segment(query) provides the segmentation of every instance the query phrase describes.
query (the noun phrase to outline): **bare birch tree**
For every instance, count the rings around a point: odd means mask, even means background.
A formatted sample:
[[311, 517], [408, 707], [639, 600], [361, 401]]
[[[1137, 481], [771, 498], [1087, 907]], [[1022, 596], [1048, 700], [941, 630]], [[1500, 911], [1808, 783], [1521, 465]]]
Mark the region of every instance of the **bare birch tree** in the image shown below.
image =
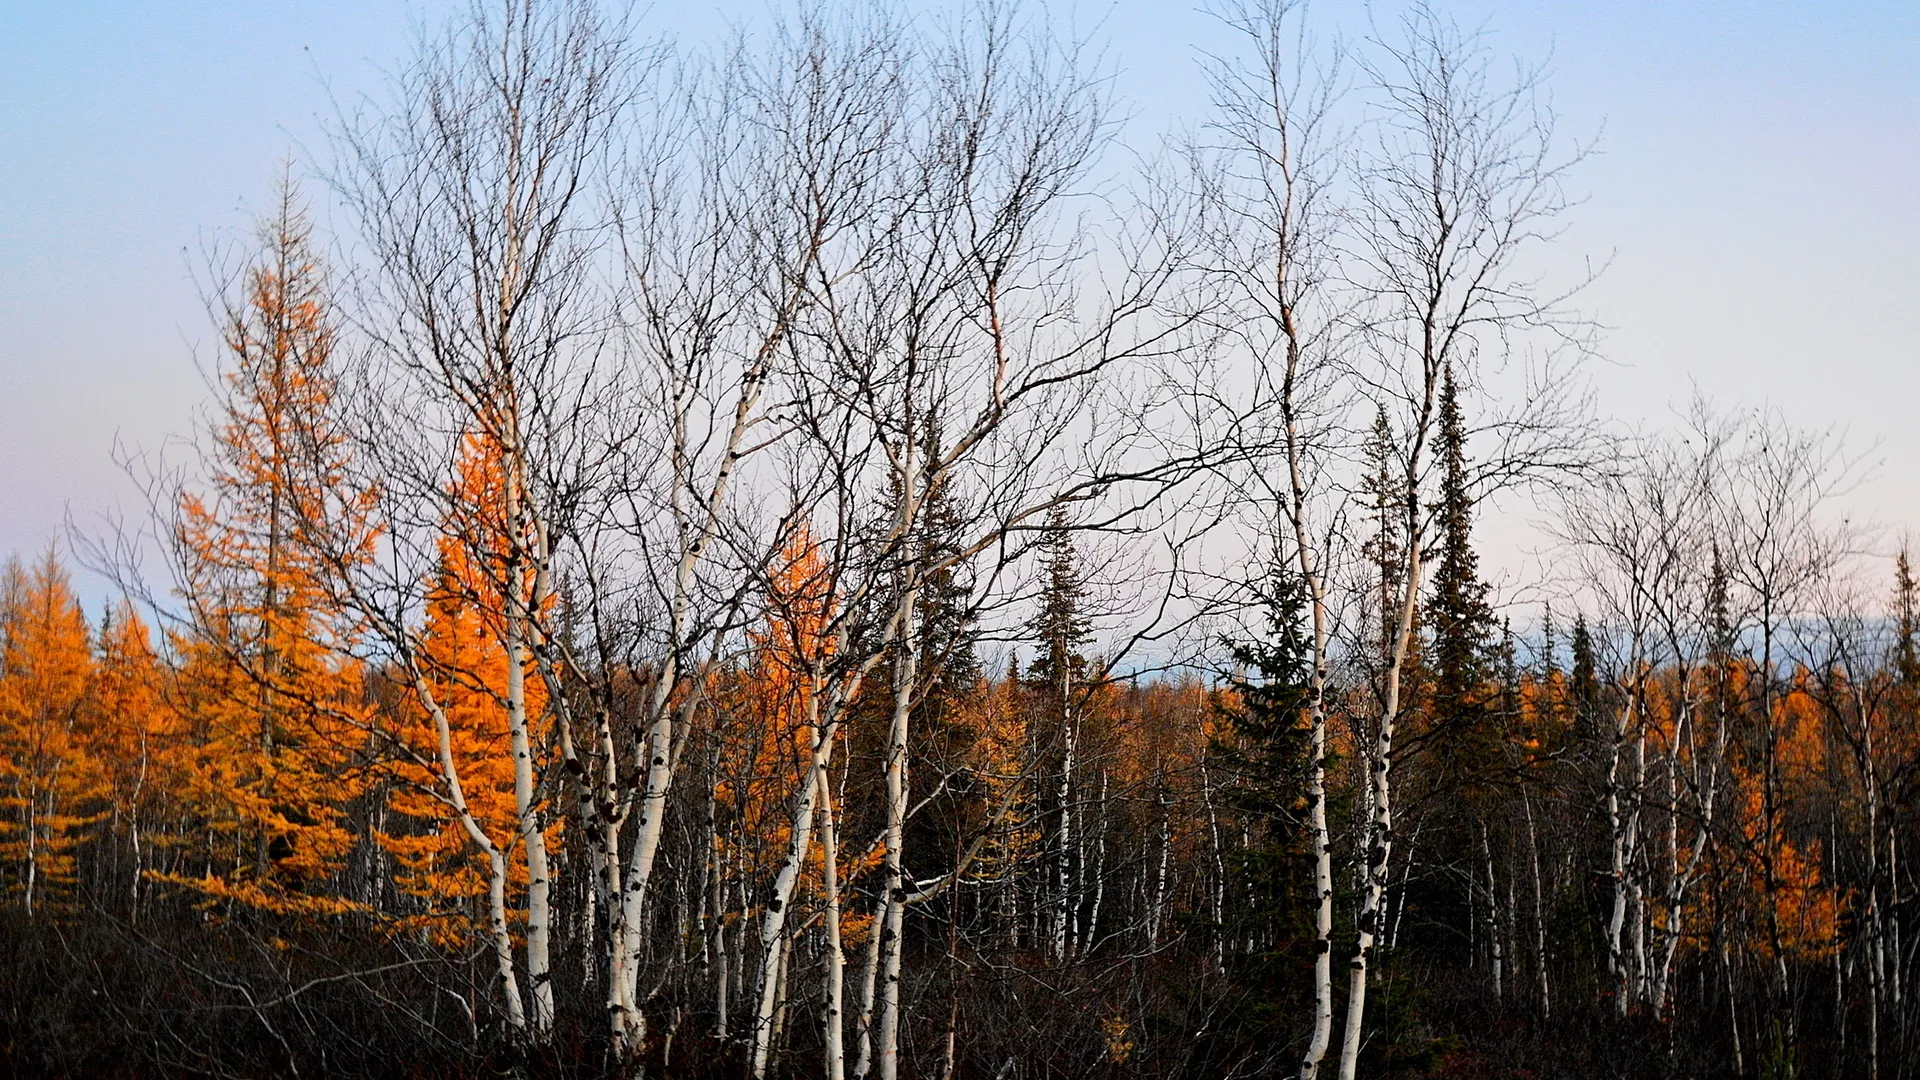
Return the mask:
[[[600, 429], [576, 422], [603, 409], [612, 385], [601, 361], [609, 323], [593, 280], [606, 216], [592, 185], [629, 96], [631, 64], [624, 31], [585, 3], [478, 5], [440, 34], [423, 37], [412, 62], [394, 75], [390, 100], [342, 118], [337, 134], [342, 163], [334, 181], [369, 257], [355, 328], [364, 341], [355, 406], [369, 489], [379, 492], [384, 556], [368, 567], [337, 560], [339, 597], [378, 638], [439, 730], [439, 793], [488, 860], [499, 977], [511, 1016], [522, 1017], [502, 898], [511, 851], [489, 839], [469, 814], [441, 703], [434, 700], [416, 619], [442, 534], [485, 554], [507, 668], [504, 696], [518, 824], [513, 841], [527, 864], [524, 1025], [536, 1040], [553, 1025], [553, 870], [545, 839], [548, 822], [541, 763], [526, 688], [551, 625], [555, 542], [598, 477]], [[471, 445], [498, 475], [498, 514], [475, 514], [458, 504], [449, 482], [454, 462]]]
[[1307, 794], [1315, 905], [1314, 1014], [1309, 1043], [1299, 1068], [1301, 1080], [1314, 1080], [1330, 1043], [1333, 1018], [1332, 948], [1334, 898], [1326, 781], [1328, 689], [1333, 627], [1325, 569], [1344, 517], [1338, 493], [1328, 491], [1330, 466], [1346, 440], [1338, 428], [1350, 389], [1336, 353], [1345, 320], [1337, 287], [1337, 206], [1332, 188], [1343, 147], [1333, 124], [1339, 74], [1337, 57], [1318, 57], [1304, 25], [1304, 4], [1279, 1], [1221, 6], [1216, 13], [1242, 40], [1247, 56], [1213, 61], [1210, 71], [1215, 117], [1191, 153], [1204, 215], [1201, 280], [1221, 292], [1221, 331], [1252, 365], [1256, 399], [1246, 430], [1252, 456], [1244, 474], [1279, 549], [1290, 551], [1306, 591], [1312, 627]]
[[1548, 291], [1525, 269], [1523, 258], [1553, 235], [1570, 201], [1562, 186], [1566, 171], [1581, 155], [1559, 150], [1551, 116], [1537, 99], [1537, 76], [1522, 70], [1512, 83], [1496, 83], [1486, 45], [1429, 7], [1417, 6], [1403, 20], [1396, 38], [1372, 42], [1378, 56], [1362, 63], [1366, 90], [1377, 98], [1370, 148], [1359, 160], [1352, 279], [1365, 295], [1363, 325], [1378, 366], [1364, 378], [1393, 421], [1392, 463], [1401, 482], [1399, 579], [1382, 706], [1364, 751], [1369, 773], [1362, 895], [1351, 967], [1339, 1076], [1349, 1080], [1357, 1073], [1370, 959], [1385, 928], [1385, 899], [1395, 834], [1392, 780], [1396, 728], [1430, 536], [1431, 510], [1421, 494], [1430, 482], [1440, 383], [1449, 374], [1471, 389], [1504, 361], [1500, 351], [1528, 332], [1543, 335], [1543, 365], [1528, 370], [1520, 398], [1479, 428], [1496, 445], [1479, 456], [1475, 497], [1581, 463], [1584, 446], [1578, 387], [1563, 362], [1581, 355], [1583, 326], [1564, 308], [1568, 293]]

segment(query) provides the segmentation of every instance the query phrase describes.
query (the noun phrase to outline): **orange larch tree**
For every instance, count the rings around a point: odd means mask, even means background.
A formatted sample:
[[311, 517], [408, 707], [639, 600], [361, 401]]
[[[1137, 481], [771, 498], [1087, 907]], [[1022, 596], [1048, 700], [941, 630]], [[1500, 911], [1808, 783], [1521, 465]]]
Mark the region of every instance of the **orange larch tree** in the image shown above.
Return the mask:
[[130, 911], [138, 913], [146, 871], [151, 868], [156, 830], [164, 828], [167, 805], [175, 793], [177, 779], [172, 772], [175, 726], [163, 692], [164, 669], [152, 646], [148, 628], [130, 604], [123, 602], [108, 612], [98, 631], [94, 675], [90, 698], [90, 749], [103, 768], [110, 804], [106, 830], [115, 847], [115, 890], [125, 889]]
[[30, 569], [10, 560], [0, 581], [0, 858], [6, 865], [9, 891], [19, 896], [28, 915], [68, 903], [77, 880], [75, 852], [106, 807], [106, 783], [99, 762], [88, 752], [85, 707], [92, 666], [87, 623], [64, 570], [51, 548]]
[[349, 483], [349, 452], [332, 411], [334, 330], [323, 270], [295, 189], [284, 183], [277, 212], [260, 226], [260, 254], [244, 275], [244, 295], [224, 307], [223, 398], [209, 433], [207, 491], [181, 494], [170, 539], [188, 608], [187, 626], [176, 636], [190, 788], [212, 846], [193, 885], [220, 899], [278, 911], [337, 912], [357, 907], [328, 887], [357, 841], [348, 826], [349, 806], [365, 787], [366, 710], [360, 667], [346, 655], [353, 629], [330, 598], [327, 583], [341, 552], [367, 557], [374, 539], [366, 524], [372, 496]]
[[[396, 725], [399, 789], [389, 804], [409, 827], [383, 829], [380, 840], [404, 867], [401, 889], [429, 901], [422, 916], [444, 935], [463, 936], [474, 924], [458, 917], [471, 911], [470, 900], [485, 895], [484, 925], [496, 959], [500, 989], [513, 1027], [539, 1035], [550, 1029], [554, 1010], [547, 947], [552, 872], [546, 855], [562, 825], [540, 778], [549, 762], [552, 724], [544, 682], [529, 676], [528, 626], [554, 606], [531, 564], [524, 559], [526, 517], [514, 512], [508, 458], [491, 432], [464, 437], [439, 530], [437, 567], [425, 590], [425, 622], [403, 655], [410, 702]], [[527, 959], [530, 1012], [514, 965], [515, 926]]]
[[[530, 879], [515, 792], [515, 764], [510, 725], [504, 591], [509, 587], [502, 537], [499, 455], [490, 453], [485, 439], [467, 439], [452, 492], [455, 511], [439, 540], [439, 565], [429, 590], [418, 658], [429, 695], [445, 716], [453, 774], [457, 776], [466, 813], [485, 839], [474, 837], [452, 800], [434, 717], [417, 705], [405, 711], [396, 732], [406, 750], [395, 770], [402, 784], [388, 804], [401, 818], [379, 838], [402, 866], [400, 889], [425, 901], [420, 917], [443, 935], [463, 939], [484, 921], [473, 902], [490, 894], [493, 857], [501, 859], [503, 893], [524, 894]], [[536, 678], [523, 685], [530, 744], [545, 749], [551, 728], [544, 685]], [[549, 845], [558, 841], [559, 817], [543, 814], [542, 831]], [[526, 909], [507, 900], [509, 920], [524, 924]]]

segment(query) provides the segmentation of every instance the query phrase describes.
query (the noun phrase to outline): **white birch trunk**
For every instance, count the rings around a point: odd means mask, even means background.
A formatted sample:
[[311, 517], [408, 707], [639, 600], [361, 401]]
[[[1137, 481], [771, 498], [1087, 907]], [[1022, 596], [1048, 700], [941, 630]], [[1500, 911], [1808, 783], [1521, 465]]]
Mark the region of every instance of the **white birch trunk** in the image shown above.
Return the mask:
[[1880, 1049], [1879, 1020], [1885, 981], [1885, 931], [1881, 904], [1879, 839], [1880, 819], [1880, 796], [1870, 707], [1860, 700], [1857, 688], [1856, 697], [1863, 727], [1864, 750], [1862, 764], [1865, 784], [1868, 851], [1868, 932], [1870, 940], [1870, 955], [1868, 959], [1869, 1057], [1869, 1080], [1878, 1080]]
[[1109, 821], [1107, 812], [1108, 774], [1102, 769], [1099, 803], [1100, 816], [1092, 866], [1093, 892], [1090, 908], [1081, 938], [1083, 952], [1094, 942], [1098, 940], [1099, 926], [1106, 886], [1106, 868], [1105, 859]]
[[618, 977], [612, 980], [609, 1020], [617, 1046], [624, 1055], [636, 1054], [645, 1040], [645, 1023], [637, 1002], [638, 970], [644, 945], [643, 919], [653, 868], [664, 829], [665, 804], [671, 782], [670, 766], [675, 717], [666, 698], [670, 692], [674, 666], [669, 661], [652, 696], [653, 726], [635, 750], [646, 782], [638, 806], [639, 815], [632, 848], [621, 885], [615, 919], [617, 933], [610, 935], [615, 954], [613, 965]]
[[[724, 867], [723, 863], [717, 867], [713, 884], [715, 972], [714, 994], [716, 1015], [715, 1038], [724, 1045], [730, 1038], [730, 1017], [729, 1013], [731, 968], [727, 937]], [[716, 839], [716, 862], [718, 863]]]
[[1171, 850], [1170, 811], [1164, 790], [1159, 795], [1161, 814], [1159, 836], [1160, 844], [1159, 857], [1148, 920], [1149, 946], [1155, 948], [1159, 945], [1168, 891]]
[[827, 1080], [843, 1080], [845, 1072], [844, 1025], [844, 956], [841, 928], [841, 909], [837, 859], [838, 840], [829, 773], [823, 771], [819, 777], [819, 825], [823, 855], [824, 928], [827, 940], [827, 949], [823, 1011], [824, 1045]]
[[[649, 705], [650, 728], [636, 749], [638, 771], [645, 777], [632, 853], [626, 868], [610, 942], [621, 978], [611, 980], [609, 1019], [615, 1046], [626, 1057], [638, 1051], [645, 1038], [644, 1017], [637, 1012], [637, 981], [643, 938], [641, 923], [665, 822], [665, 808], [673, 777], [675, 727], [671, 696], [682, 677], [680, 651], [689, 647], [688, 629], [697, 569], [714, 536], [765, 387], [770, 366], [804, 297], [797, 284], [787, 296], [739, 381], [730, 424], [711, 481], [690, 518], [681, 497], [693, 486], [691, 448], [696, 443], [688, 428], [686, 410], [697, 396], [689, 385], [690, 372], [675, 372], [671, 508], [682, 544], [675, 569], [668, 618], [667, 648]], [[818, 255], [819, 237], [813, 236], [801, 261], [804, 267]]]
[[877, 990], [877, 978], [881, 955], [881, 933], [886, 906], [883, 900], [869, 933], [858, 996], [859, 1006], [855, 1020], [856, 1058], [854, 1073], [856, 1080], [862, 1080], [870, 1074], [873, 1058], [873, 1021]]
[[1500, 917], [1497, 905], [1498, 890], [1495, 874], [1495, 866], [1486, 829], [1483, 824], [1481, 828], [1482, 854], [1487, 884], [1485, 925], [1491, 952], [1491, 981], [1493, 997], [1498, 1001], [1504, 998], [1504, 956]]
[[[1309, 806], [1309, 835], [1314, 855], [1313, 883], [1315, 899], [1314, 1021], [1309, 1044], [1301, 1063], [1299, 1080], [1314, 1080], [1330, 1043], [1333, 1013], [1332, 958], [1333, 899], [1330, 832], [1326, 812], [1325, 767], [1327, 748], [1326, 686], [1329, 666], [1329, 625], [1325, 591], [1307, 512], [1308, 486], [1303, 468], [1306, 452], [1298, 420], [1295, 397], [1301, 354], [1293, 305], [1281, 308], [1281, 325], [1287, 340], [1286, 367], [1281, 399], [1289, 480], [1287, 513], [1300, 574], [1308, 593], [1312, 631], [1312, 668], [1308, 706], [1309, 734], [1308, 792]], [[1283, 257], [1279, 269], [1283, 279], [1290, 267]]]
[[[505, 628], [507, 714], [513, 767], [516, 820], [528, 867], [528, 909], [525, 948], [531, 1003], [530, 1030], [535, 1040], [544, 1040], [551, 1031], [555, 1014], [550, 962], [551, 908], [551, 875], [540, 810], [536, 800], [532, 742], [526, 700], [525, 647], [528, 617], [523, 581], [525, 574], [516, 557], [508, 567]], [[519, 494], [517, 456], [508, 476], [507, 520], [517, 527], [523, 510]]]
[[1636, 706], [1638, 657], [1636, 650], [1634, 683], [1620, 709], [1611, 740], [1607, 776], [1606, 808], [1610, 835], [1609, 868], [1612, 885], [1611, 906], [1606, 932], [1608, 976], [1615, 995], [1615, 1015], [1625, 1017], [1628, 1007], [1628, 977], [1625, 954], [1625, 925], [1628, 903], [1627, 867], [1629, 854], [1628, 824], [1622, 796], [1620, 777], [1620, 759]]
[[1063, 662], [1057, 675], [1061, 688], [1059, 697], [1064, 745], [1062, 770], [1058, 781], [1059, 823], [1056, 841], [1055, 892], [1052, 915], [1052, 957], [1055, 963], [1063, 962], [1067, 954], [1071, 903], [1071, 853], [1074, 840], [1074, 809], [1072, 803], [1072, 783], [1076, 762], [1077, 740], [1071, 700], [1071, 673], [1069, 665]]
[[774, 986], [775, 1007], [768, 1027], [770, 1047], [777, 1048], [783, 1040], [785, 1020], [788, 1012], [789, 999], [788, 986], [792, 964], [792, 955], [794, 947], [794, 934], [790, 931], [783, 936], [777, 953]]
[[898, 621], [899, 656], [896, 662], [890, 737], [886, 760], [887, 809], [885, 854], [884, 925], [881, 931], [881, 972], [879, 984], [879, 1034], [878, 1061], [880, 1080], [897, 1080], [899, 1073], [899, 1045], [904, 914], [907, 898], [903, 852], [909, 788], [908, 736], [912, 694], [918, 676], [915, 631], [918, 581], [910, 581], [904, 593]]
[[[756, 1080], [765, 1075], [773, 1042], [775, 1014], [781, 1003], [781, 960], [789, 943], [786, 929], [795, 890], [813, 839], [816, 802], [826, 783], [835, 736], [836, 720], [828, 719], [824, 730], [818, 725], [820, 708], [817, 696], [810, 694], [807, 702], [808, 720], [813, 739], [807, 771], [799, 785], [790, 831], [789, 849], [778, 870], [762, 921], [761, 935], [762, 965], [759, 1000], [755, 1015], [751, 1067]], [[816, 672], [809, 677], [816, 695], [819, 681]], [[837, 713], [837, 702], [829, 710]]]
[[[1630, 938], [1632, 946], [1631, 982], [1634, 1001], [1645, 1002], [1648, 986], [1647, 927], [1646, 883], [1643, 878], [1651, 875], [1630, 873]], [[1646, 733], [1644, 724], [1636, 736], [1633, 810], [1629, 815], [1629, 868], [1637, 861], [1640, 854], [1639, 825], [1647, 787], [1645, 759]]]
[[[1328, 670], [1328, 625], [1323, 586], [1304, 539], [1309, 535], [1305, 527], [1296, 527], [1296, 540], [1311, 602], [1313, 665], [1309, 704], [1309, 770], [1308, 775], [1309, 835], [1314, 857], [1313, 882], [1315, 901], [1314, 1018], [1310, 1041], [1300, 1069], [1301, 1080], [1314, 1080], [1330, 1044], [1333, 1018], [1332, 947], [1334, 905], [1330, 834], [1326, 809], [1325, 767], [1327, 748], [1325, 693]], [[1298, 466], [1294, 465], [1295, 487], [1299, 490]]]
[[1213, 945], [1215, 971], [1224, 975], [1224, 932], [1218, 928], [1224, 927], [1224, 902], [1226, 887], [1226, 872], [1216, 808], [1213, 801], [1209, 771], [1203, 754], [1201, 761], [1201, 772], [1203, 784], [1203, 803], [1208, 821], [1208, 832], [1213, 874], [1213, 880], [1209, 895], [1209, 908], [1212, 921], [1216, 928]]
[[1523, 805], [1527, 827], [1530, 866], [1532, 882], [1535, 943], [1536, 987], [1543, 1019], [1551, 1019], [1551, 1003], [1549, 969], [1549, 953], [1542, 879], [1537, 833], [1530, 795], [1523, 790]]
[[1354, 1080], [1362, 1035], [1370, 958], [1381, 924], [1393, 834], [1391, 780], [1394, 728], [1400, 704], [1401, 681], [1410, 645], [1423, 567], [1420, 530], [1410, 528], [1407, 549], [1406, 573], [1391, 664], [1387, 676], [1385, 702], [1373, 745], [1371, 793], [1373, 815], [1370, 823], [1362, 900], [1355, 951], [1350, 966], [1347, 1009], [1340, 1059], [1339, 1080]]
[[511, 1028], [517, 1033], [527, 1029], [527, 1017], [514, 965], [512, 938], [508, 922], [506, 905], [507, 859], [470, 812], [453, 755], [448, 718], [433, 697], [422, 673], [415, 667], [409, 672], [417, 698], [433, 720], [436, 734], [436, 759], [448, 803], [462, 827], [488, 861], [488, 930], [496, 962], [496, 977]]
[[[1895, 1016], [1904, 1017], [1903, 952], [1901, 942], [1901, 919], [1886, 919], [1887, 953], [1889, 957], [1887, 984], [1890, 1008]], [[1889, 813], [1886, 837], [1887, 880], [1889, 901], [1898, 896], [1899, 866], [1899, 837], [1897, 829], [1897, 815]], [[1905, 1022], [1902, 1018], [1901, 1033], [1905, 1032]]]

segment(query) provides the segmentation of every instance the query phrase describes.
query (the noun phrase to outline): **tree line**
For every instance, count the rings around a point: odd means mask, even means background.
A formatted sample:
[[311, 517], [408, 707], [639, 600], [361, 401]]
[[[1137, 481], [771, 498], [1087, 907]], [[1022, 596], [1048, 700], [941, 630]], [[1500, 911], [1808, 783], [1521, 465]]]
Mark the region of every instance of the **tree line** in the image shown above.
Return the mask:
[[[668, 43], [584, 0], [514, 0], [425, 31], [383, 96], [340, 111], [319, 177], [343, 231], [321, 238], [291, 168], [254, 239], [209, 273], [218, 355], [187, 460], [133, 459], [151, 526], [75, 543], [126, 597], [90, 621], [54, 548], [0, 580], [0, 859], [6, 890], [5, 1060], [21, 1072], [869, 1076], [1372, 1075], [1906, 1076], [1915, 1052], [1911, 826], [1920, 749], [1920, 598], [1904, 551], [1886, 574], [1869, 533], [1833, 510], [1859, 467], [1836, 437], [1697, 402], [1677, 433], [1622, 433], [1594, 417], [1581, 374], [1595, 329], [1542, 270], [1575, 200], [1564, 183], [1587, 149], [1559, 136], [1539, 77], [1424, 5], [1352, 45], [1321, 39], [1286, 0], [1217, 6], [1238, 48], [1204, 60], [1212, 111], [1143, 165], [1125, 167], [1110, 73], [1042, 12], [988, 5], [934, 18], [891, 7], [805, 7], [711, 49]], [[1504, 604], [1478, 563], [1474, 521], [1503, 493], [1541, 507], [1553, 532], [1555, 604]]]

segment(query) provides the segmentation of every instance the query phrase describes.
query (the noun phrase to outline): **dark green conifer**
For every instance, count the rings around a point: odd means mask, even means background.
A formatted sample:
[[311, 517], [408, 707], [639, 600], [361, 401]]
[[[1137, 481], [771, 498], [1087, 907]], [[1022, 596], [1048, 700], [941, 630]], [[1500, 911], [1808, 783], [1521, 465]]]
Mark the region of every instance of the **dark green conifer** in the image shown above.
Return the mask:
[[1916, 584], [1907, 548], [1902, 547], [1896, 558], [1895, 573], [1893, 669], [1896, 676], [1908, 687], [1920, 686], [1920, 587]]
[[1371, 595], [1366, 606], [1375, 613], [1371, 651], [1372, 666], [1386, 666], [1396, 629], [1397, 610], [1404, 571], [1404, 531], [1401, 524], [1405, 506], [1405, 486], [1394, 459], [1394, 439], [1392, 427], [1384, 406], [1377, 406], [1374, 426], [1363, 450], [1367, 467], [1361, 484], [1371, 534], [1363, 545], [1362, 554], [1372, 568]]
[[1255, 823], [1255, 830], [1235, 859], [1248, 884], [1249, 908], [1228, 916], [1241, 936], [1265, 943], [1265, 955], [1293, 949], [1301, 966], [1310, 962], [1312, 896], [1305, 864], [1311, 857], [1307, 774], [1311, 744], [1306, 711], [1310, 702], [1314, 658], [1305, 622], [1306, 593], [1303, 582], [1285, 559], [1279, 559], [1262, 592], [1263, 634], [1226, 643], [1235, 670], [1220, 701], [1221, 733], [1213, 747], [1214, 756], [1231, 778], [1225, 790], [1229, 800]]
[[1597, 737], [1599, 718], [1600, 694], [1594, 646], [1590, 630], [1583, 613], [1577, 613], [1571, 640], [1571, 664], [1569, 696], [1574, 718], [1575, 742], [1585, 746]]
[[1091, 623], [1085, 612], [1085, 584], [1071, 525], [1064, 509], [1057, 508], [1050, 512], [1041, 546], [1044, 579], [1038, 608], [1027, 630], [1037, 650], [1028, 670], [1028, 681], [1037, 688], [1049, 688], [1058, 695], [1081, 683], [1086, 676], [1087, 661], [1079, 649], [1092, 638]]
[[1471, 737], [1485, 714], [1488, 668], [1494, 619], [1488, 600], [1489, 586], [1478, 577], [1478, 560], [1471, 538], [1473, 505], [1466, 465], [1465, 430], [1452, 371], [1449, 367], [1442, 377], [1437, 451], [1444, 468], [1438, 518], [1439, 548], [1425, 620], [1431, 636], [1426, 658], [1431, 674], [1430, 698], [1436, 727], [1458, 730], [1463, 737]]

